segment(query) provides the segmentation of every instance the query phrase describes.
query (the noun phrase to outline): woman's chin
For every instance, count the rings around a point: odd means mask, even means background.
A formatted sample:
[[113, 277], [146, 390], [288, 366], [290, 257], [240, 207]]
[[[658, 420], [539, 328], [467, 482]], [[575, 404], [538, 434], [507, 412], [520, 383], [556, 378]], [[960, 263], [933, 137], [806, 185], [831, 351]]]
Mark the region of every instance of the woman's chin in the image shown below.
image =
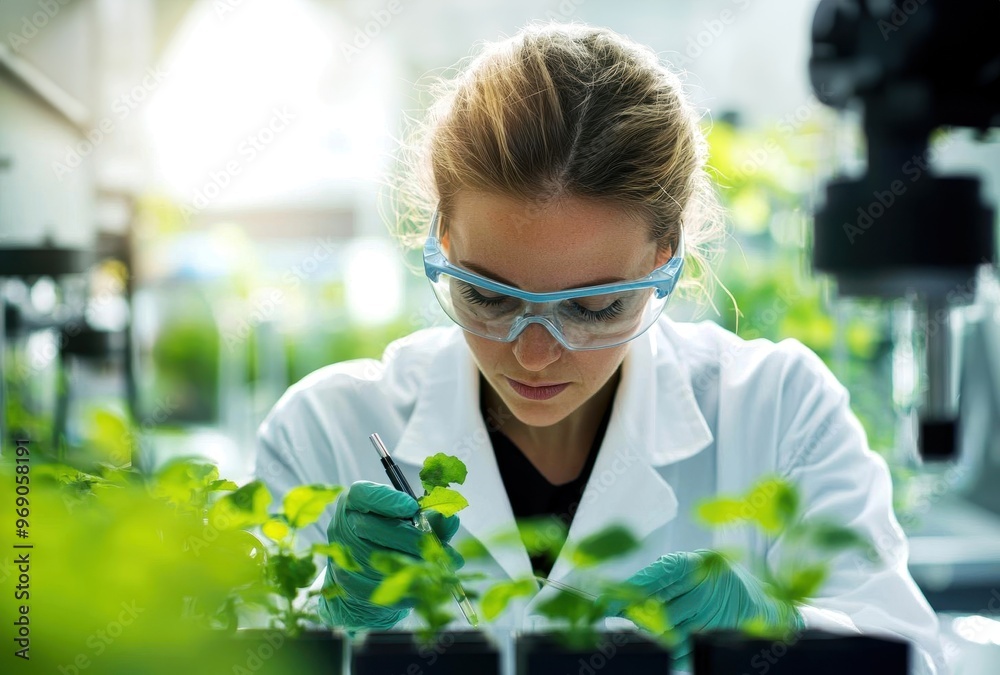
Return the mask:
[[564, 403], [555, 401], [551, 399], [540, 401], [507, 398], [505, 402], [512, 413], [521, 424], [534, 427], [548, 427], [556, 424], [566, 418], [569, 413]]

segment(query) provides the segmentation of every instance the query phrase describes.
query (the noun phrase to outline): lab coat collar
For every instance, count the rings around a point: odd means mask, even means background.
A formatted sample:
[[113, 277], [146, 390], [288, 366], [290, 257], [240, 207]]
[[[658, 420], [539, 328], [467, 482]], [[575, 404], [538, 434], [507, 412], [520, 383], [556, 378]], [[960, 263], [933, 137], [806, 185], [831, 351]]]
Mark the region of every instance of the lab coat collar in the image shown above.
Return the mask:
[[[696, 401], [686, 365], [678, 358], [676, 328], [663, 316], [651, 329], [630, 343], [605, 436], [569, 533], [569, 542], [577, 541], [612, 524], [622, 524], [640, 539], [676, 516], [678, 503], [673, 491], [654, 468], [693, 456], [711, 443], [713, 435]], [[460, 514], [462, 527], [481, 542], [512, 579], [532, 575], [530, 560], [523, 546], [496, 545], [490, 541], [498, 533], [516, 528], [513, 513], [500, 475], [479, 406], [479, 372], [459, 327], [446, 332], [441, 348], [430, 358], [414, 409], [394, 452], [397, 461], [420, 466], [426, 457], [441, 451], [461, 458], [469, 469], [467, 481], [460, 489], [471, 505]], [[566, 546], [554, 565], [549, 578], [566, 579], [574, 570]]]

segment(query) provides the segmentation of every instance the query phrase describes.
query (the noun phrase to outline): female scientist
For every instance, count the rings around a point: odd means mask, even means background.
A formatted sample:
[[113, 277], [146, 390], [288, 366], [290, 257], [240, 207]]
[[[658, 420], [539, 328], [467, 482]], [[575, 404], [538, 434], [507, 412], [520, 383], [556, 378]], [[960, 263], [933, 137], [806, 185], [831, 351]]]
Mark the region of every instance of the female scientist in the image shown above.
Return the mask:
[[[781, 612], [748, 569], [735, 565], [698, 581], [698, 550], [738, 547], [759, 563], [776, 564], [783, 547], [744, 528], [713, 531], [700, 528], [691, 516], [695, 503], [719, 493], [742, 493], [766, 474], [778, 474], [799, 488], [806, 518], [827, 518], [852, 527], [877, 545], [881, 561], [848, 552], [833, 559], [829, 579], [816, 598], [792, 610], [795, 626], [901, 636], [915, 644], [914, 659], [925, 673], [939, 672], [942, 662], [935, 615], [907, 572], [907, 543], [892, 510], [890, 477], [885, 462], [868, 448], [864, 431], [849, 408], [847, 392], [816, 355], [796, 341], [744, 340], [713, 323], [676, 323], [661, 312], [680, 281], [705, 291], [706, 249], [720, 231], [703, 134], [677, 77], [649, 51], [608, 30], [569, 24], [527, 27], [512, 38], [490, 45], [444, 88], [423, 130], [406, 190], [422, 217], [425, 271], [437, 300], [456, 326], [421, 330], [390, 345], [381, 361], [359, 360], [330, 365], [306, 377], [283, 396], [261, 426], [257, 474], [278, 497], [297, 484], [323, 482], [349, 486], [306, 541], [339, 541], [364, 561], [376, 549], [418, 554], [414, 499], [390, 486], [368, 436], [378, 431], [412, 485], [426, 456], [442, 452], [460, 457], [469, 469], [462, 491], [470, 505], [459, 516], [432, 520], [443, 541], [479, 538], [491, 555], [465, 567], [485, 572], [489, 581], [537, 575], [572, 585], [586, 585], [564, 550], [549, 568], [520, 546], [496, 543], [495, 532], [514, 531], [516, 517], [551, 515], [567, 523], [571, 542], [613, 524], [624, 524], [641, 540], [641, 549], [597, 568], [603, 578], [630, 579], [666, 605], [671, 620], [684, 631], [734, 627], [750, 617], [776, 617]], [[382, 577], [368, 566], [356, 574], [328, 564], [326, 583], [337, 583], [346, 593], [318, 607], [325, 621], [347, 627], [388, 628], [409, 620], [408, 609], [375, 605], [367, 599]], [[521, 628], [539, 624], [534, 608], [556, 589], [545, 584], [535, 596], [510, 606], [502, 620]]]

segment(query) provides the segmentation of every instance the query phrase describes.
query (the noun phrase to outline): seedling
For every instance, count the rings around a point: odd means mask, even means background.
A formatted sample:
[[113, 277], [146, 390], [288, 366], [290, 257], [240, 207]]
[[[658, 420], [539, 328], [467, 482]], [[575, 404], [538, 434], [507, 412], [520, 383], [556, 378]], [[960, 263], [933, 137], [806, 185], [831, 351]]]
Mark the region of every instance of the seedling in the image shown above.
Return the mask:
[[[266, 578], [233, 597], [225, 609], [228, 625], [235, 625], [237, 602], [263, 607], [271, 616], [271, 628], [279, 628], [292, 637], [300, 635], [306, 622], [323, 623], [316, 614], [299, 606], [298, 600], [301, 592], [315, 580], [318, 571], [313, 558], [317, 554], [328, 556], [337, 565], [350, 570], [360, 569], [349, 550], [337, 543], [315, 544], [301, 552], [296, 545], [296, 536], [300, 530], [316, 522], [329, 504], [336, 500], [343, 488], [339, 486], [320, 484], [302, 485], [289, 490], [284, 497], [281, 512], [271, 513], [272, 496], [261, 481], [253, 481], [218, 500], [210, 509], [209, 521], [225, 528], [243, 528], [259, 526], [263, 535], [273, 543], [266, 565]], [[307, 598], [323, 593], [330, 598], [340, 590], [330, 586], [322, 591], [308, 591]]]
[[467, 476], [467, 468], [463, 462], [457, 458], [440, 452], [430, 457], [426, 458], [419, 475], [425, 491], [423, 495], [418, 499], [421, 509], [429, 509], [437, 511], [447, 517], [455, 514], [468, 506], [467, 500], [457, 491], [448, 487], [453, 484], [463, 484]]
[[[454, 603], [452, 592], [456, 584], [479, 579], [481, 575], [455, 572], [449, 555], [436, 538], [428, 535], [423, 537], [421, 544], [422, 559], [418, 560], [401, 554], [374, 554], [370, 563], [386, 576], [370, 597], [370, 602], [390, 606], [409, 598], [414, 604], [414, 611], [426, 625], [417, 635], [428, 641], [455, 618], [451, 610]], [[455, 457], [439, 453], [426, 459], [420, 472], [420, 480], [425, 492], [417, 499], [421, 509], [434, 510], [447, 517], [454, 515], [468, 506], [468, 501], [449, 485], [465, 483], [467, 469], [464, 463]]]
[[[783, 539], [784, 554], [773, 572], [766, 564], [759, 571], [765, 590], [775, 599], [791, 606], [801, 604], [814, 597], [828, 577], [831, 556], [852, 549], [862, 549], [872, 561], [879, 559], [877, 551], [865, 538], [853, 530], [833, 521], [819, 519], [803, 520], [798, 492], [793, 485], [777, 477], [768, 477], [755, 484], [745, 496], [725, 496], [701, 502], [696, 508], [696, 516], [709, 527], [723, 527], [749, 524], [759, 529], [765, 536]], [[770, 626], [753, 624], [740, 627], [750, 634], [771, 637], [787, 634], [788, 626]], [[720, 553], [718, 558], [708, 558], [706, 564], [727, 564], [731, 556]]]
[[[589, 585], [600, 590], [598, 597], [561, 587], [556, 594], [538, 605], [538, 611], [556, 624], [556, 636], [572, 649], [589, 649], [597, 643], [596, 623], [618, 611], [669, 645], [673, 637], [660, 604], [642, 595], [630, 584], [594, 578]], [[611, 525], [577, 542], [568, 555], [577, 569], [592, 569], [605, 562], [630, 553], [638, 548], [639, 543], [629, 530], [619, 525]], [[498, 543], [508, 543], [520, 538], [531, 556], [544, 556], [553, 561], [566, 543], [566, 527], [556, 518], [519, 519], [517, 533], [503, 533], [497, 537]], [[536, 578], [528, 577], [496, 583], [484, 593], [482, 604], [484, 617], [489, 621], [498, 617], [514, 598], [533, 595], [538, 589]], [[470, 549], [462, 554], [476, 555]]]

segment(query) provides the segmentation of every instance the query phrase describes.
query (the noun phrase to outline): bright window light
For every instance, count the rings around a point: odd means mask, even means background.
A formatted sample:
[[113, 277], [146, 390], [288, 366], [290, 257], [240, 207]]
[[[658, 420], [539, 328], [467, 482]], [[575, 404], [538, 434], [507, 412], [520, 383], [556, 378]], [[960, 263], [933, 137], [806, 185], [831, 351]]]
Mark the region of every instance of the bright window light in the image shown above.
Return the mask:
[[365, 325], [383, 324], [393, 319], [400, 313], [402, 305], [403, 270], [395, 248], [387, 239], [365, 238], [352, 241], [345, 253], [346, 265], [345, 288], [347, 308], [352, 320]]
[[385, 81], [371, 77], [355, 82], [337, 47], [330, 15], [321, 14], [306, 0], [246, 0], [232, 7], [217, 0], [202, 0], [191, 9], [162, 62], [166, 76], [151, 96], [145, 120], [153, 148], [155, 170], [161, 186], [183, 205], [196, 204], [197, 210], [278, 202], [285, 198], [328, 192], [330, 181], [362, 180], [377, 175], [388, 138]]

